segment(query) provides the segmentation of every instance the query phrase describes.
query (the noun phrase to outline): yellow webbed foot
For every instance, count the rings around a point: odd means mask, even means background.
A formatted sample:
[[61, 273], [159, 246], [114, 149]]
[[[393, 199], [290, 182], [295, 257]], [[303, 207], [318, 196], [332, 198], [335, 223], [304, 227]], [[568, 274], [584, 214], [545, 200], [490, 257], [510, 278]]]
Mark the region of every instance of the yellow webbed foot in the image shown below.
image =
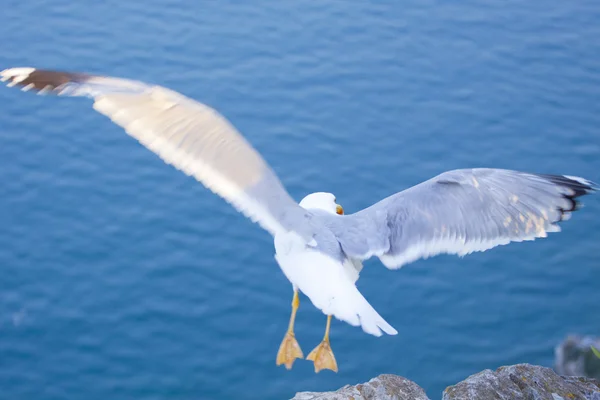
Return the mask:
[[291, 369], [294, 362], [296, 358], [303, 359], [303, 354], [293, 332], [288, 331], [285, 336], [281, 344], [277, 355], [276, 362], [278, 366], [283, 364], [288, 370]]
[[307, 360], [310, 360], [314, 362], [315, 370], [316, 373], [324, 369], [328, 369], [338, 373], [338, 369], [336, 361], [328, 339], [325, 339], [307, 356]]

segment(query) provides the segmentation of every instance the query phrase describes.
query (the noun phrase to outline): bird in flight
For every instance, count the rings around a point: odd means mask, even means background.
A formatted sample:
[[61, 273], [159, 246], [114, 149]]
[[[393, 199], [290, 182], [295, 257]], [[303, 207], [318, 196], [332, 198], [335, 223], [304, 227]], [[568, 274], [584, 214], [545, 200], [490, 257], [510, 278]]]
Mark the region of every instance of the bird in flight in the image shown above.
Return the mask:
[[302, 358], [303, 354], [294, 335], [294, 321], [299, 304], [298, 291], [302, 291], [327, 318], [324, 340], [306, 357], [314, 362], [316, 372], [326, 368], [337, 372], [338, 367], [328, 339], [332, 315], [375, 336], [398, 334], [396, 330], [382, 318], [357, 289], [356, 284], [365, 260], [376, 256], [388, 269], [397, 269], [418, 259], [444, 253], [462, 256], [509, 243], [546, 237], [548, 232], [559, 232], [558, 222], [567, 219], [578, 206], [577, 198], [597, 189], [589, 180], [573, 176], [530, 173], [501, 169], [478, 168], [447, 171], [415, 186], [394, 194], [355, 214], [345, 214], [333, 194], [322, 192], [310, 194], [298, 203], [292, 199], [274, 172], [260, 155], [226, 119], [210, 107], [164, 87], [122, 78], [31, 68], [11, 68], [0, 72], [0, 80], [26, 91], [67, 96], [84, 96], [94, 99], [93, 108], [106, 116], [166, 162], [194, 178], [274, 236], [275, 259], [293, 287], [292, 309], [288, 328], [277, 354], [276, 363], [290, 369], [296, 358]]

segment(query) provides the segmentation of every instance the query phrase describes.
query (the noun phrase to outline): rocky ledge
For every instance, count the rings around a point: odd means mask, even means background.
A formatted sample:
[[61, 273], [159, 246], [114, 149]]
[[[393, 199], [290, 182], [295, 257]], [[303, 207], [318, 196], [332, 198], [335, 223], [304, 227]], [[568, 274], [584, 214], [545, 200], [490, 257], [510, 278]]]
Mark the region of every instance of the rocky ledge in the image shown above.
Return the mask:
[[[568, 377], [557, 375], [552, 369], [526, 364], [519, 364], [511, 366], [501, 367], [495, 371], [486, 370], [474, 375], [459, 383], [445, 389], [442, 395], [442, 400], [551, 400], [600, 400], [600, 382], [594, 379], [579, 377]], [[422, 388], [415, 383], [402, 377], [394, 375], [381, 375], [365, 383], [352, 386], [348, 385], [334, 392], [300, 392], [291, 400], [425, 400], [429, 399]]]
[[370, 380], [369, 382], [352, 386], [348, 385], [334, 392], [305, 392], [297, 393], [293, 400], [344, 400], [348, 399], [357, 400], [393, 400], [400, 399], [423, 400], [429, 400], [422, 388], [415, 383], [405, 378], [396, 375], [384, 374]]

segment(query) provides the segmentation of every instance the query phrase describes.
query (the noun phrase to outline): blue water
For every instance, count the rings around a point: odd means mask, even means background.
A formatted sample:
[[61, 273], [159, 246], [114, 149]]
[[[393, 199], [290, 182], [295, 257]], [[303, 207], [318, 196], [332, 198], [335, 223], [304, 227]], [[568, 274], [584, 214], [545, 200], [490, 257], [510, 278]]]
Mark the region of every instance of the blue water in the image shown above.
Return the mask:
[[[311, 362], [297, 361], [291, 372], [275, 365], [275, 354], [287, 326], [292, 289], [273, 259], [272, 238], [193, 180], [165, 164], [102, 116], [92, 111], [88, 100], [40, 97], [4, 88], [0, 89], [0, 390], [2, 399], [285, 399], [303, 390], [321, 391], [363, 381], [381, 373], [397, 373], [417, 382], [435, 399], [445, 387], [483, 369], [521, 362], [552, 366], [554, 345], [570, 332], [598, 334], [600, 197], [584, 198], [585, 208], [546, 240], [511, 245], [463, 258], [440, 256], [389, 272], [377, 260], [368, 261], [358, 287], [383, 316], [400, 331], [398, 336], [375, 338], [339, 321], [332, 325], [332, 343], [341, 371], [314, 374]], [[134, 1], [4, 0], [0, 17], [0, 67], [28, 65], [103, 73], [159, 83], [211, 104], [228, 117], [264, 155], [296, 200], [313, 191], [332, 191], [349, 213], [448, 169], [483, 166], [577, 175], [600, 181], [600, 4], [595, 1], [468, 1], [452, 4], [439, 0], [393, 2], [301, 1], [248, 3], [140, 0]], [[325, 318], [303, 297], [295, 331], [306, 355], [321, 339]]]

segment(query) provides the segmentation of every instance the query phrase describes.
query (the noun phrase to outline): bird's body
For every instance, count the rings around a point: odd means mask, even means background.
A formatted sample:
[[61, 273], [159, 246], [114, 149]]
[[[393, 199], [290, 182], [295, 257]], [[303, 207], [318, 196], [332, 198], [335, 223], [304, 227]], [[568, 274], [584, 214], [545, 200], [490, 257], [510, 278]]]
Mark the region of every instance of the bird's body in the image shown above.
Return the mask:
[[[332, 194], [319, 192], [308, 196], [298, 204], [289, 195], [275, 174], [254, 148], [215, 110], [166, 88], [125, 79], [29, 68], [13, 68], [0, 72], [0, 78], [11, 86], [19, 85], [25, 90], [62, 95], [92, 97], [96, 110], [110, 118], [163, 160], [195, 178], [273, 235], [277, 262], [294, 289], [293, 311], [289, 329], [278, 356], [278, 362], [288, 366], [302, 354], [293, 336], [293, 324], [298, 303], [297, 290], [302, 291], [316, 307], [329, 317], [334, 316], [373, 335], [396, 334], [396, 330], [384, 320], [358, 291], [356, 284], [364, 260], [377, 256], [387, 268], [396, 269], [413, 261], [443, 253], [463, 255], [516, 241], [532, 240], [560, 230], [558, 224], [576, 210], [576, 198], [594, 191], [594, 185], [583, 178], [559, 175], [545, 175], [507, 170], [482, 168], [448, 171], [418, 185], [392, 195], [355, 214], [341, 216]], [[324, 340], [308, 357], [326, 368], [337, 369], [328, 341], [329, 319]]]
[[355, 284], [362, 269], [362, 262], [347, 255], [343, 250], [337, 237], [328, 225], [329, 219], [344, 218], [340, 215], [337, 216], [335, 198], [331, 193], [314, 193], [303, 199], [299, 204], [311, 212], [306, 216], [312, 228], [311, 236], [312, 240], [308, 243], [293, 231], [275, 235], [274, 241], [277, 262], [290, 282], [308, 297], [315, 306], [327, 315], [332, 315], [353, 325], [362, 326], [365, 331], [378, 336], [382, 335], [380, 329], [389, 334], [397, 333], [371, 306], [357, 289]]

